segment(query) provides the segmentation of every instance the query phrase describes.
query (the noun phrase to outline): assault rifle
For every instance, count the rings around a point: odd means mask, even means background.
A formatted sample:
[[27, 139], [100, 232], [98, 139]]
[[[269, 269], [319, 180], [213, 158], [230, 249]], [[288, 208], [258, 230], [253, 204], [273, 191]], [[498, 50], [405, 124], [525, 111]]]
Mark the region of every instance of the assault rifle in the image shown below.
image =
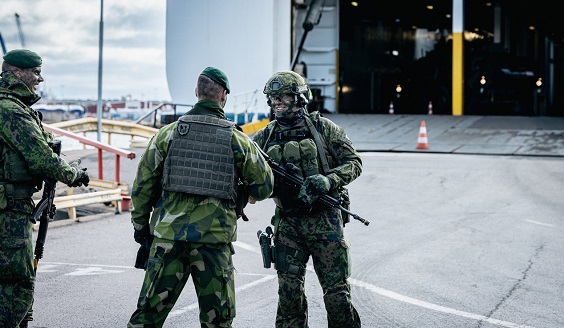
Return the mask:
[[[37, 272], [38, 262], [43, 256], [44, 246], [49, 222], [53, 220], [56, 213], [56, 208], [53, 202], [54, 200], [57, 180], [52, 178], [44, 178], [43, 194], [41, 199], [34, 209], [31, 220], [35, 224], [38, 220], [40, 224], [36, 241], [33, 264], [35, 273]], [[23, 328], [28, 327], [28, 322], [33, 320], [33, 310], [31, 307], [23, 320], [20, 324], [19, 328]], [[59, 156], [61, 151], [61, 140], [54, 140], [54, 141], [48, 143], [53, 152]]]
[[[261, 149], [259, 145], [255, 143], [256, 147], [266, 160], [274, 174], [275, 180], [275, 184], [285, 184], [288, 188], [288, 190], [294, 190], [299, 191], [305, 179], [298, 173], [299, 169], [295, 164], [289, 163], [283, 166], [276, 162]], [[354, 213], [342, 206], [341, 200], [330, 196], [326, 194], [321, 194], [318, 199], [322, 204], [333, 208], [337, 208], [351, 216], [365, 225], [368, 226], [370, 222], [357, 214]]]
[[[45, 178], [44, 181], [43, 193], [42, 197], [32, 214], [32, 222], [36, 223], [38, 218], [40, 223], [40, 224], [36, 241], [35, 251], [34, 268], [36, 271], [38, 262], [43, 256], [44, 246], [49, 222], [53, 220], [56, 210], [54, 203], [55, 192], [57, 180], [52, 178]], [[55, 140], [49, 144], [54, 153], [60, 156], [61, 148], [61, 144], [60, 140]]]

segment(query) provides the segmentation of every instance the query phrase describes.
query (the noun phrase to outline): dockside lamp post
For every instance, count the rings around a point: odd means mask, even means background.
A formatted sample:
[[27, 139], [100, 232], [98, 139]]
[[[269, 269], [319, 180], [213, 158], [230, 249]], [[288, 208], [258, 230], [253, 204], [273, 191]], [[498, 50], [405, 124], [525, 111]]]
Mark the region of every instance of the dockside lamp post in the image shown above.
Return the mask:
[[97, 110], [97, 141], [101, 143], [102, 121], [102, 114], [103, 110], [102, 103], [102, 71], [103, 35], [103, 0], [100, 0], [101, 2], [100, 20], [99, 27], [99, 52], [98, 75], [98, 87]]

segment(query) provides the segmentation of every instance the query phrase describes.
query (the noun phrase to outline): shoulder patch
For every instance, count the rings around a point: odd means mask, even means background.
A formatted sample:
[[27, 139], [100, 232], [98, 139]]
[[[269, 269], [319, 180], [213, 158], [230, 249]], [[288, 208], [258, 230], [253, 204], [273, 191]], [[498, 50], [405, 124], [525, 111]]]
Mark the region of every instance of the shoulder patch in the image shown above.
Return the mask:
[[181, 135], [186, 135], [188, 133], [190, 126], [189, 124], [182, 122], [183, 123], [178, 123], [177, 128], [178, 133]]

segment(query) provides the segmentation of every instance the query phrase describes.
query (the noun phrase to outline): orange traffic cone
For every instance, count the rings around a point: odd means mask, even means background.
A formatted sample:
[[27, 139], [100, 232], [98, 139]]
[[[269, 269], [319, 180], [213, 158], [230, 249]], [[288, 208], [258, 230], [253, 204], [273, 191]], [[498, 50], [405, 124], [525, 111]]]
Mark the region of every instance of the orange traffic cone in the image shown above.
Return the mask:
[[433, 113], [433, 108], [432, 101], [429, 101], [428, 106], [428, 115], [432, 115]]
[[424, 119], [421, 123], [418, 139], [418, 143], [416, 147], [416, 149], [428, 150], [429, 149], [427, 136], [427, 132], [426, 127]]
[[393, 101], [391, 101], [389, 107], [389, 114], [394, 114], [394, 106]]

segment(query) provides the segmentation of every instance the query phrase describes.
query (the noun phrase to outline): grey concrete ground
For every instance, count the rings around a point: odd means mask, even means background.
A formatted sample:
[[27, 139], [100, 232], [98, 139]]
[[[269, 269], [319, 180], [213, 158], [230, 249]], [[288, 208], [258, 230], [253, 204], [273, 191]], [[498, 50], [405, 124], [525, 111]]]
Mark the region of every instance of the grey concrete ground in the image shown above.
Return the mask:
[[513, 155], [564, 156], [564, 117], [523, 117], [417, 115], [332, 114], [325, 116], [344, 128], [359, 151], [376, 151], [409, 152], [421, 151], [416, 148], [422, 121], [425, 121], [429, 150], [422, 150], [428, 152], [473, 154]]
[[[399, 167], [396, 161], [379, 157], [398, 157], [394, 154], [380, 154], [377, 161], [366, 160], [362, 175], [350, 190], [354, 201], [352, 210], [372, 221], [369, 228], [353, 221], [346, 231], [355, 244], [353, 259], [355, 267], [352, 281], [355, 302], [367, 327], [374, 321], [407, 326], [410, 319], [421, 322], [420, 326], [470, 327], [482, 326], [527, 327], [561, 327], [561, 317], [556, 315], [562, 290], [561, 281], [552, 264], [562, 258], [556, 251], [562, 249], [554, 237], [561, 225], [554, 224], [557, 202], [536, 196], [519, 203], [521, 192], [519, 186], [556, 195], [562, 190], [560, 180], [543, 181], [559, 175], [551, 167], [560, 167], [564, 150], [564, 118], [478, 117], [373, 115], [326, 115], [344, 128], [364, 157], [374, 157], [370, 152], [410, 152], [406, 167]], [[49, 223], [48, 252], [41, 262], [36, 320], [32, 327], [46, 327], [45, 323], [62, 314], [80, 323], [79, 311], [89, 323], [94, 322], [92, 313], [104, 313], [103, 323], [116, 315], [124, 322], [133, 310], [142, 272], [130, 268], [131, 259], [137, 246], [132, 239], [129, 213], [115, 215], [112, 206], [82, 206], [77, 211], [81, 222], [89, 222], [86, 226], [63, 219]], [[247, 327], [273, 320], [276, 301], [274, 271], [244, 269], [239, 274], [238, 324]], [[468, 169], [477, 158], [490, 160], [485, 177], [496, 176], [495, 167], [519, 161], [518, 168], [509, 169], [507, 176], [470, 187], [453, 184], [451, 178]], [[252, 220], [239, 231], [240, 241], [256, 247], [256, 226], [263, 228], [266, 221], [263, 214], [273, 212], [255, 206], [272, 206], [272, 202], [260, 202], [247, 211]], [[318, 327], [325, 325], [321, 291], [311, 275], [308, 281], [311, 325]], [[63, 154], [68, 161], [79, 158], [94, 178], [98, 173], [98, 155], [94, 149], [78, 150], [66, 149], [63, 141]], [[121, 182], [132, 185], [143, 148], [131, 148], [136, 154], [134, 159], [120, 158]], [[167, 320], [170, 327], [193, 326], [194, 313], [184, 313], [197, 306], [195, 301], [186, 301], [187, 306], [177, 306], [179, 315]], [[109, 285], [122, 290], [118, 304], [100, 303], [92, 289]], [[254, 268], [261, 264], [259, 255], [243, 247], [236, 259], [241, 268]], [[441, 175], [428, 174], [420, 180], [417, 174], [436, 164], [431, 157], [442, 157], [459, 160], [454, 165], [442, 163]], [[57, 296], [73, 306], [60, 306], [56, 314], [43, 312], [42, 301], [53, 305], [53, 289], [65, 293]], [[501, 181], [503, 187], [512, 192], [483, 201], [481, 192]], [[103, 170], [105, 179], [114, 179], [115, 155], [104, 153]], [[429, 150], [416, 150], [421, 120], [426, 122]], [[70, 253], [90, 252], [88, 260], [79, 260], [55, 249], [72, 249], [64, 244], [81, 246]], [[105, 253], [119, 248], [119, 256], [108, 262]], [[258, 274], [271, 280], [256, 286]], [[396, 184], [400, 174], [408, 183], [401, 187]], [[529, 168], [542, 173], [539, 177], [526, 174]], [[126, 272], [108, 277], [100, 273], [117, 271]], [[445, 199], [453, 200], [452, 205], [436, 206]], [[414, 198], [412, 189], [426, 188]], [[448, 154], [483, 154], [488, 156], [461, 156]], [[84, 275], [95, 267], [99, 275]], [[251, 285], [248, 291], [260, 296], [249, 297], [244, 290]], [[415, 152], [445, 153], [421, 156]], [[495, 260], [497, 255], [507, 257], [507, 262]], [[457, 188], [445, 192], [444, 183]], [[183, 294], [188, 299], [194, 295], [189, 291]], [[442, 258], [454, 260], [447, 266]], [[377, 178], [379, 188], [371, 190]], [[104, 309], [111, 306], [110, 318]], [[117, 220], [111, 224], [103, 217]], [[118, 246], [102, 240], [117, 241]], [[517, 174], [522, 174], [524, 179], [515, 179]], [[502, 225], [501, 231], [491, 228]], [[125, 266], [118, 260], [126, 258]], [[511, 297], [504, 297], [508, 289]], [[427, 265], [420, 265], [421, 258]]]
[[[359, 151], [364, 152], [420, 152], [517, 156], [564, 156], [564, 117], [522, 117], [474, 116], [411, 115], [345, 114], [326, 114], [325, 116], [344, 128]], [[65, 151], [65, 143], [63, 143], [63, 154], [68, 161], [81, 157], [83, 166], [87, 167], [92, 177], [97, 177], [98, 167], [98, 153], [93, 149]], [[128, 148], [137, 155], [134, 159], [120, 158], [120, 182], [127, 183], [131, 187], [133, 183], [138, 162], [143, 152], [144, 148]], [[81, 221], [88, 220], [99, 216], [114, 215], [113, 209], [101, 205], [78, 208], [77, 213]], [[115, 181], [115, 156], [104, 151], [103, 172], [104, 179]], [[429, 150], [416, 149], [422, 121], [425, 121]], [[60, 222], [54, 222], [52, 226], [71, 224], [70, 220], [60, 220]], [[129, 147], [130, 143], [125, 141], [122, 146], [116, 142], [112, 144], [117, 147]]]

